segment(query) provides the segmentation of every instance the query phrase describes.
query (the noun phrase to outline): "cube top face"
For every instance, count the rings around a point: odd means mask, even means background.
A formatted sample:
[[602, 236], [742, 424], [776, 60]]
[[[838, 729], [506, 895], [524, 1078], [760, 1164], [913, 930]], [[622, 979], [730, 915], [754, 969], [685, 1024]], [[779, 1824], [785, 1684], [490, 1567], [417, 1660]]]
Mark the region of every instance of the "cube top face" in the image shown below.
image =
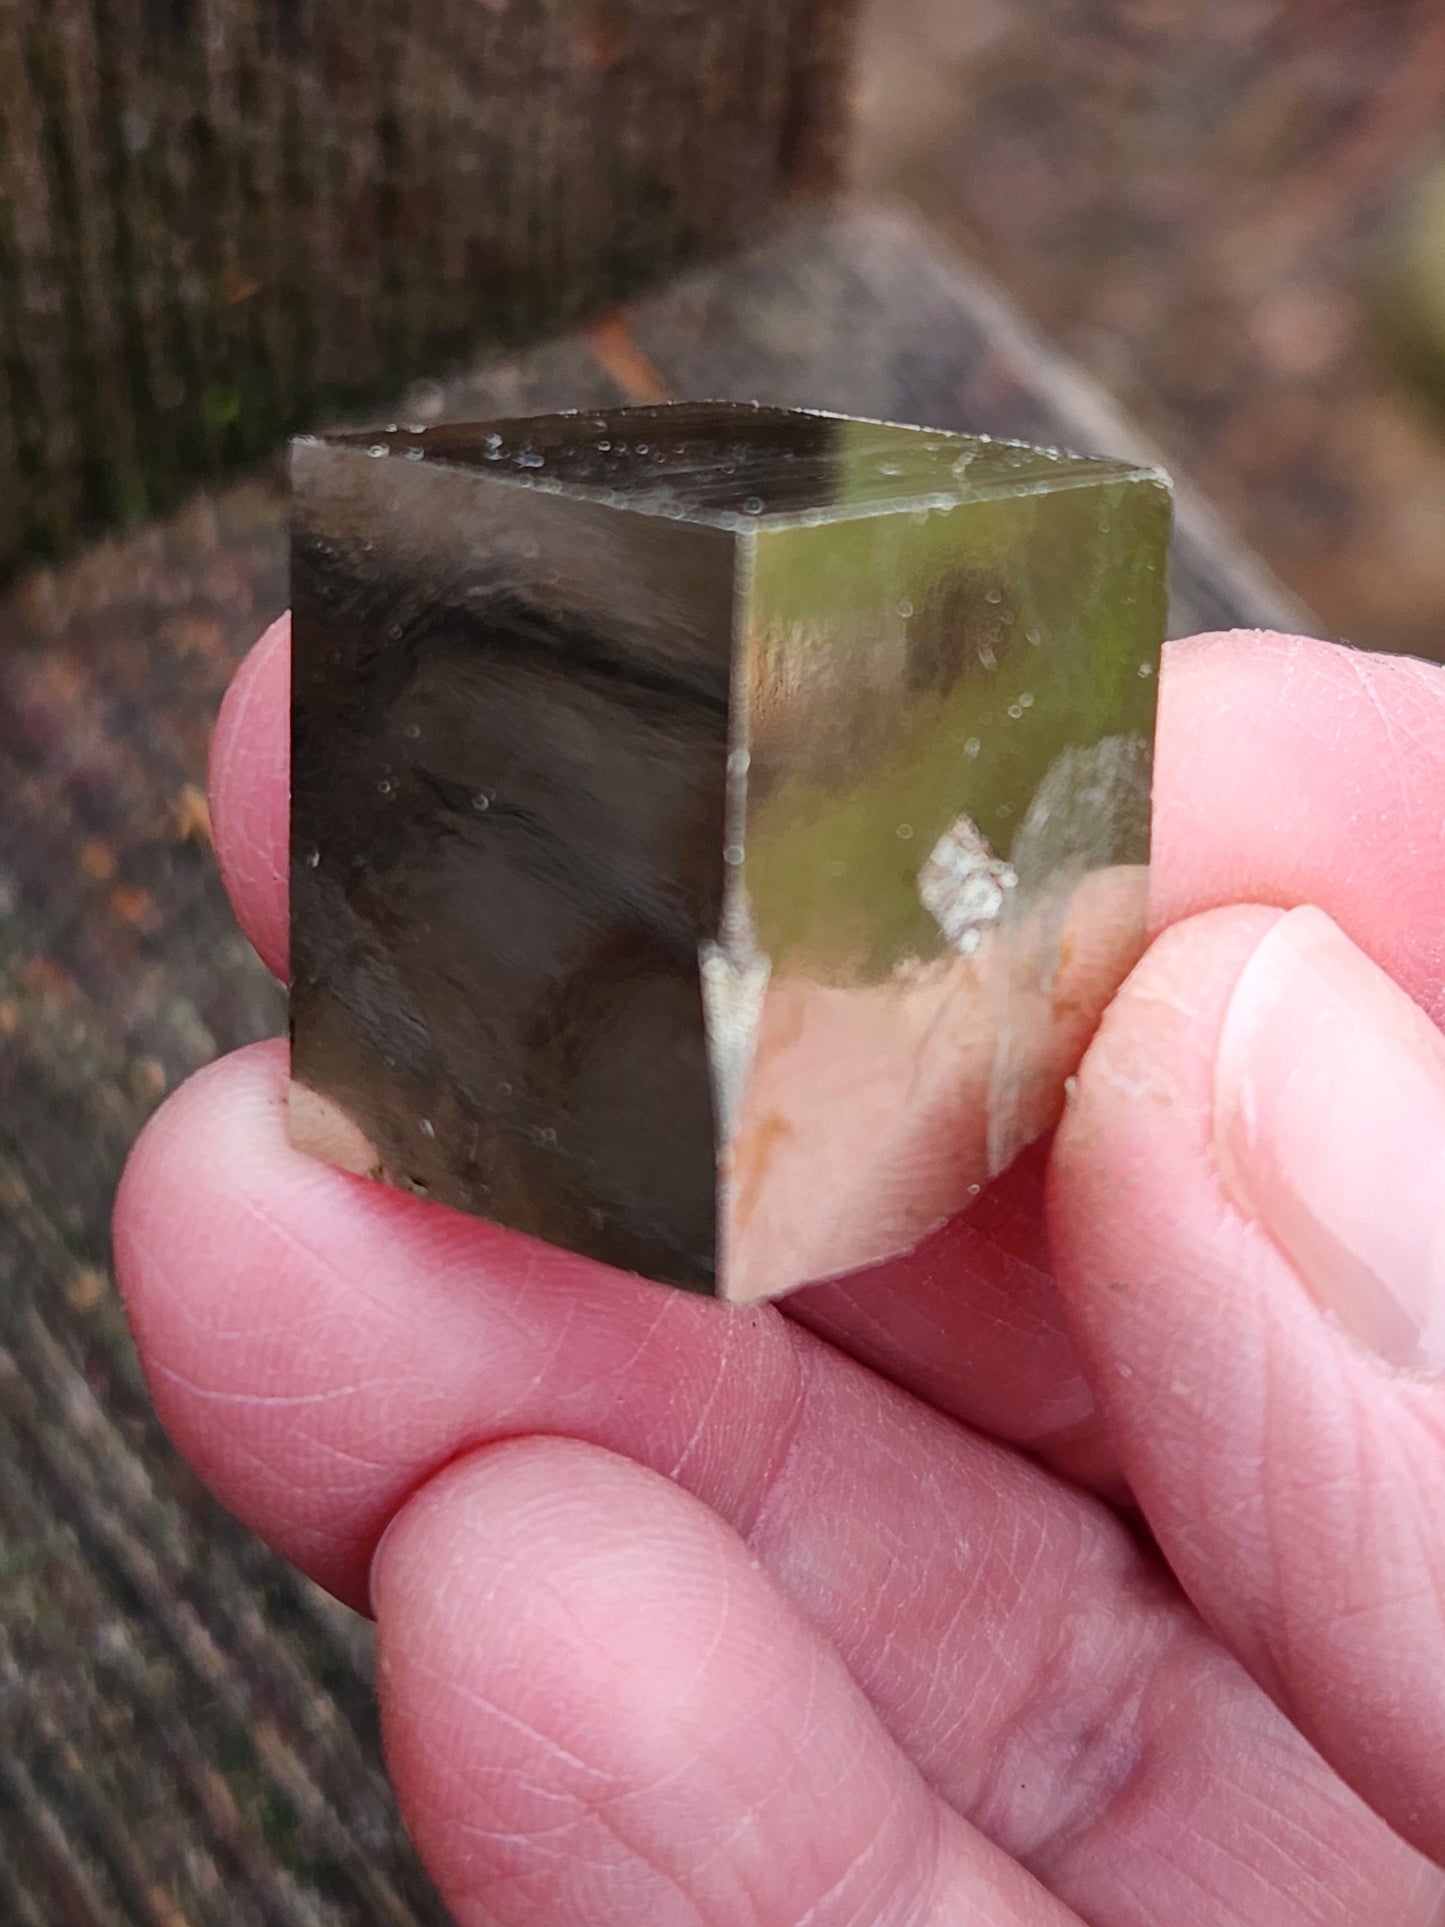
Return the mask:
[[545, 415], [505, 422], [364, 431], [329, 438], [332, 445], [479, 471], [497, 480], [738, 532], [800, 518], [839, 520], [926, 505], [949, 506], [1138, 473], [1121, 464], [1008, 442], [806, 411], [729, 403], [675, 403], [649, 407]]
[[295, 447], [293, 779], [293, 1134], [309, 1150], [562, 1246], [675, 1285], [753, 1300], [911, 1248], [1049, 1122], [1098, 1012], [1141, 948], [1155, 672], [1163, 632], [1169, 499], [1161, 477], [1123, 465], [790, 411], [700, 405], [307, 440]]

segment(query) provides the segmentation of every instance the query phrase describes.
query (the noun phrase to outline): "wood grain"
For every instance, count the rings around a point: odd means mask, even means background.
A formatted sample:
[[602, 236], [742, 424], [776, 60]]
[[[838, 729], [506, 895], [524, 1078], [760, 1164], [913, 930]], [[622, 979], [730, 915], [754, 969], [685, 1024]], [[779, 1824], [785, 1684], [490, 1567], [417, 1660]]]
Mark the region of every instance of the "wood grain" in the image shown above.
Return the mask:
[[398, 0], [7, 0], [0, 20], [0, 569], [26, 551], [61, 549], [97, 523], [130, 520], [173, 501], [181, 484], [262, 453], [319, 407], [375, 397], [488, 341], [517, 341], [750, 233], [781, 197], [831, 184], [844, 140], [851, 0], [439, 0], [415, 9]]
[[[378, 1765], [366, 1629], [287, 1571], [205, 1497], [159, 1435], [106, 1271], [108, 1206], [127, 1145], [162, 1095], [215, 1054], [281, 1026], [282, 1001], [234, 929], [212, 866], [200, 789], [213, 711], [237, 659], [282, 604], [285, 554], [280, 483], [269, 471], [60, 572], [32, 576], [0, 614], [0, 1374], [0, 1918], [24, 1924], [406, 1927], [443, 1918], [402, 1834]], [[889, 211], [858, 209], [800, 222], [748, 255], [685, 280], [606, 323], [409, 397], [406, 412], [461, 418], [667, 394], [754, 397], [1036, 438], [1119, 455], [1146, 453], [1132, 427], [1049, 351], [978, 276]], [[1300, 614], [1185, 492], [1176, 562], [1174, 627], [1299, 621]]]

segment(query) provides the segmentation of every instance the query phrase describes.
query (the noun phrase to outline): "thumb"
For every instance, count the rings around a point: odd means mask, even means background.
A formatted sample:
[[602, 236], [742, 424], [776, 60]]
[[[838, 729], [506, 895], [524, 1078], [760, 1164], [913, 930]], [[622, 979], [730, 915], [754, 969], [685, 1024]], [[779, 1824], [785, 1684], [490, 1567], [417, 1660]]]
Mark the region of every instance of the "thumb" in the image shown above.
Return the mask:
[[1122, 992], [1088, 1056], [1055, 1150], [1049, 1210], [1062, 1291], [1124, 1469], [1167, 1557], [1206, 1618], [1342, 1775], [1408, 1839], [1445, 1864], [1445, 1041], [1412, 1002], [1318, 910], [1233, 909], [1198, 918], [1165, 933]]

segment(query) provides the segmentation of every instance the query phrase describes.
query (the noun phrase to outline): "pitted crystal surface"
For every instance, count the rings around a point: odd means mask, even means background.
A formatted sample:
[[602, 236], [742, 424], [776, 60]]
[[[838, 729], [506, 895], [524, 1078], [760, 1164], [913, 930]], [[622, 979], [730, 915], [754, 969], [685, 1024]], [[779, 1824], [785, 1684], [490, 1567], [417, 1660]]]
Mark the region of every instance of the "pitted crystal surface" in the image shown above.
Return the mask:
[[1055, 1118], [1066, 1076], [1141, 945], [1155, 675], [1163, 633], [1170, 502], [1164, 477], [1129, 465], [918, 429], [763, 407], [680, 405], [308, 439], [294, 447], [293, 1137], [320, 1156], [630, 1271], [745, 1303], [912, 1248]]

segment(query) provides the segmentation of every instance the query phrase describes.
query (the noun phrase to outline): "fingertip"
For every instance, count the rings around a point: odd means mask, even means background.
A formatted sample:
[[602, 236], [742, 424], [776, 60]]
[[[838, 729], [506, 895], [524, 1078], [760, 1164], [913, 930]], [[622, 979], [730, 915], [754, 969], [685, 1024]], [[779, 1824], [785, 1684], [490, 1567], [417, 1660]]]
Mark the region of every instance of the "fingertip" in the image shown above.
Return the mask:
[[1214, 908], [1248, 902], [1288, 909], [1311, 903], [1321, 908], [1439, 1022], [1445, 1022], [1445, 965], [1436, 907], [1445, 895], [1445, 846], [1438, 829], [1445, 812], [1445, 672], [1438, 665], [1358, 651], [1310, 638], [1257, 630], [1203, 634], [1167, 645], [1159, 695], [1149, 925], [1156, 931]]
[[222, 702], [212, 741], [209, 786], [216, 855], [233, 908], [245, 933], [269, 969], [284, 982], [288, 974], [290, 694], [291, 622], [289, 613], [273, 624], [244, 660]]
[[1445, 1156], [1445, 1049], [1418, 1011], [1317, 909], [1214, 911], [1175, 926], [1156, 942], [1111, 1009], [1080, 1072], [1077, 1096], [1057, 1136], [1048, 1205], [1061, 1295], [1124, 1470], [1163, 1551], [1206, 1620], [1332, 1765], [1406, 1838], [1438, 1858], [1445, 1840], [1437, 1744], [1445, 1711], [1438, 1611], [1445, 1543], [1437, 1504], [1443, 1442], [1440, 1386], [1380, 1368], [1422, 1351], [1435, 1330], [1441, 1156]]
[[277, 1184], [276, 1159], [290, 1160], [284, 1121], [289, 1072], [285, 1040], [271, 1039], [239, 1050], [198, 1071], [174, 1092], [146, 1124], [129, 1153], [111, 1215], [115, 1277], [160, 1418], [194, 1465], [207, 1459], [208, 1428], [187, 1394], [207, 1375], [203, 1359], [232, 1324], [238, 1295], [254, 1279], [251, 1267], [238, 1262], [238, 1232], [252, 1206], [239, 1201], [264, 1200]]
[[153, 1276], [150, 1260], [160, 1235], [168, 1242], [220, 1175], [247, 1183], [258, 1147], [278, 1135], [278, 1120], [284, 1116], [290, 1056], [284, 1039], [268, 1039], [237, 1051], [201, 1069], [184, 1082], [149, 1119], [130, 1150], [118, 1187], [112, 1216], [112, 1238], [119, 1284], [133, 1321], [148, 1313], [147, 1288]]
[[1318, 910], [1302, 907], [1283, 918], [1247, 963], [1230, 1002], [1216, 1062], [1215, 1152], [1226, 1187], [1243, 1213], [1263, 1224], [1329, 1318], [1386, 1368], [1445, 1378], [1445, 1061], [1445, 1040], [1410, 999]]
[[[497, 1564], [527, 1566], [538, 1584], [563, 1597], [582, 1580], [602, 1592], [618, 1586], [617, 1612], [603, 1615], [609, 1636], [626, 1631], [647, 1606], [624, 1569], [635, 1554], [678, 1556], [710, 1568], [735, 1542], [720, 1520], [661, 1476], [600, 1446], [560, 1435], [501, 1439], [465, 1452], [436, 1471], [398, 1510], [377, 1544], [371, 1567], [371, 1600], [391, 1652], [422, 1650], [437, 1658], [444, 1650], [462, 1670], [480, 1662], [466, 1624], [458, 1621], [454, 1601], [484, 1579], [495, 1585]], [[667, 1528], [673, 1514], [680, 1527], [675, 1539]]]
[[[1285, 913], [1244, 905], [1206, 913], [1163, 931], [1117, 996], [1085, 1057], [1053, 1149], [1046, 1209], [1062, 1306], [1125, 1476], [1156, 1527], [1207, 1503], [1208, 1468], [1199, 1466], [1192, 1443], [1176, 1451], [1175, 1426], [1188, 1440], [1195, 1406], [1209, 1400], [1226, 1435], [1233, 1415], [1241, 1440], [1256, 1387], [1252, 1373], [1229, 1363], [1231, 1348], [1247, 1363], [1264, 1348], [1272, 1301], [1247, 1289], [1257, 1232], [1235, 1212], [1220, 1183], [1212, 1148], [1217, 1048], [1231, 997], [1251, 957]], [[1233, 1280], [1229, 1313], [1211, 1318], [1201, 1300], [1203, 1278], [1217, 1268]], [[1169, 1380], [1181, 1403], [1162, 1396], [1158, 1376], [1185, 1326], [1192, 1332], [1187, 1354]]]
[[1112, 1001], [1084, 1059], [1055, 1139], [1047, 1189], [1052, 1247], [1092, 1233], [1098, 1211], [1108, 1205], [1107, 1224], [1118, 1225], [1122, 1200], [1105, 1196], [1124, 1183], [1130, 1209], [1147, 1211], [1166, 1201], [1138, 1188], [1130, 1175], [1136, 1162], [1166, 1155], [1194, 1137], [1158, 1129], [1162, 1121], [1208, 1118], [1212, 1106], [1214, 1050], [1233, 988], [1252, 953], [1284, 913], [1266, 906], [1247, 905], [1208, 911], [1163, 930]]
[[446, 1467], [409, 1501], [382, 1541], [373, 1567], [382, 1723], [389, 1765], [412, 1835], [460, 1927], [506, 1918], [520, 1927], [554, 1927], [652, 1919], [903, 1923], [957, 1919], [966, 1896], [978, 1916], [1008, 1924], [1064, 1918], [1022, 1870], [940, 1807], [881, 1727], [833, 1650], [804, 1622], [731, 1529], [668, 1479], [594, 1446], [533, 1436], [483, 1448]]
[[346, 1291], [326, 1258], [326, 1242], [371, 1205], [375, 1231], [391, 1207], [404, 1212], [413, 1201], [392, 1194], [362, 1199], [363, 1184], [293, 1150], [287, 1136], [288, 1050], [284, 1040], [268, 1040], [225, 1057], [189, 1079], [148, 1122], [127, 1160], [112, 1213], [115, 1276], [158, 1416], [179, 1452], [223, 1503], [336, 1595], [363, 1607], [366, 1559], [396, 1494], [382, 1490], [374, 1506], [357, 1506], [341, 1484], [352, 1468], [349, 1435], [332, 1443], [324, 1425], [306, 1427], [307, 1398], [280, 1395], [294, 1375], [318, 1382], [317, 1417], [334, 1414], [355, 1371], [356, 1334], [337, 1322]]

